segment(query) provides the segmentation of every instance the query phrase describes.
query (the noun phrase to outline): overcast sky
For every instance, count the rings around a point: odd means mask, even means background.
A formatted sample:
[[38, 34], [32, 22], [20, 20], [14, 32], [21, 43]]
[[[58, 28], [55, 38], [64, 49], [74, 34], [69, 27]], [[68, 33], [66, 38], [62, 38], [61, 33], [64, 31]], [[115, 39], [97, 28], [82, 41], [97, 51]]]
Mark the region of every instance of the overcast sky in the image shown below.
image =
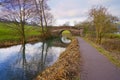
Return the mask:
[[90, 9], [94, 6], [97, 5], [101, 5], [106, 7], [110, 13], [116, 16], [120, 17], [120, 0], [50, 0], [48, 3], [49, 7], [50, 6], [52, 14], [53, 14], [56, 20], [56, 24], [54, 25], [61, 25], [68, 21], [69, 21], [71, 25], [74, 25], [75, 22], [78, 22], [86, 20], [87, 18], [88, 13], [89, 9]]

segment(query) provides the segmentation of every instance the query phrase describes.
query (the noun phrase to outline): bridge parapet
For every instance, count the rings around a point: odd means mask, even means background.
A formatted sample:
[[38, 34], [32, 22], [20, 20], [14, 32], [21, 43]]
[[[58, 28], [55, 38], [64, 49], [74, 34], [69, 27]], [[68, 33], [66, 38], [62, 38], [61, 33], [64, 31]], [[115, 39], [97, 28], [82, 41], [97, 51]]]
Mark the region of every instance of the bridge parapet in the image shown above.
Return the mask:
[[51, 33], [54, 35], [59, 35], [63, 32], [61, 31], [67, 30], [71, 31], [72, 35], [78, 35], [82, 36], [83, 32], [84, 29], [82, 28], [79, 29], [74, 27], [53, 27], [51, 28], [50, 29]]

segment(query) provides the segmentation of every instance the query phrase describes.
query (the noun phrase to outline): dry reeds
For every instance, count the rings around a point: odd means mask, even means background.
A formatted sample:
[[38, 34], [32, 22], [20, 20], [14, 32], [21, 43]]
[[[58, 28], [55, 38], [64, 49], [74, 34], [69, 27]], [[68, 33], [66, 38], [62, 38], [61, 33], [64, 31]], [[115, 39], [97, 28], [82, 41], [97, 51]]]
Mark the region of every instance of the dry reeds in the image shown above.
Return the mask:
[[74, 40], [73, 40], [71, 44], [67, 47], [66, 51], [62, 53], [56, 63], [52, 65], [52, 66], [48, 68], [39, 75], [37, 77], [35, 80], [79, 80], [80, 74], [79, 75], [80, 71], [80, 55], [78, 43], [76, 39]]

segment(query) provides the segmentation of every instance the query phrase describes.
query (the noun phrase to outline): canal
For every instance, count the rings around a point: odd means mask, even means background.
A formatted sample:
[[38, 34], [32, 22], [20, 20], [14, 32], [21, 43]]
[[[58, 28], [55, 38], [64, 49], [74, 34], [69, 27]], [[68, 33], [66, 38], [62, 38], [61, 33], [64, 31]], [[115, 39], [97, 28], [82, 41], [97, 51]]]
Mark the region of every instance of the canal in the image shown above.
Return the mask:
[[48, 67], [55, 63], [58, 58], [63, 51], [65, 51], [65, 44], [61, 43], [60, 40], [56, 39], [52, 39], [50, 40], [49, 40], [41, 42], [37, 42], [33, 44], [29, 43], [25, 44], [25, 49], [24, 47], [25, 51], [24, 52], [22, 51], [23, 49], [22, 45], [17, 45], [5, 48], [0, 48], [0, 80], [30, 80], [34, 79], [37, 75], [43, 71]]

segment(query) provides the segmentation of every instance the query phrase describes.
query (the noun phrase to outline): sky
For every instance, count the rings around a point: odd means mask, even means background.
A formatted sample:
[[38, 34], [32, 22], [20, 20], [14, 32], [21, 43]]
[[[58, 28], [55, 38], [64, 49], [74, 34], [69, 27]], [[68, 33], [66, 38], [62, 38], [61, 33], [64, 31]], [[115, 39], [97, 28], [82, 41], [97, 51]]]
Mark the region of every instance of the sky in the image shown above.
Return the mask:
[[120, 19], [120, 0], [49, 0], [48, 4], [51, 9], [51, 13], [52, 13], [56, 21], [55, 21], [54, 25], [62, 25], [67, 22], [71, 23], [70, 24], [70, 25], [74, 25], [76, 23], [81, 22], [87, 20], [88, 16], [88, 13], [91, 8], [97, 5], [101, 5], [107, 8], [108, 8], [108, 12], [115, 16], [119, 17]]

